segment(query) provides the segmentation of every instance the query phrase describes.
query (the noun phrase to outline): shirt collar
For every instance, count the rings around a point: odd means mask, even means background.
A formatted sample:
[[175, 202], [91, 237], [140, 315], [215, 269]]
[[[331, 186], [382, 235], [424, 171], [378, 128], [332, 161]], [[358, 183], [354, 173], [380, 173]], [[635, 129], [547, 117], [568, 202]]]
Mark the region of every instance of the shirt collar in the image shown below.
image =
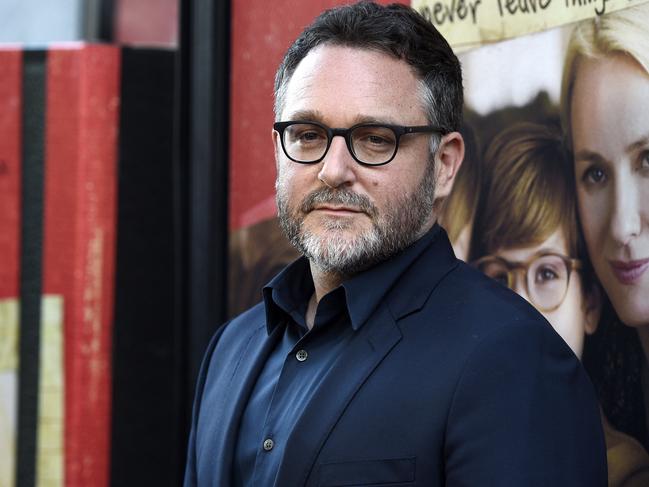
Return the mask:
[[[357, 331], [367, 320], [398, 279], [436, 239], [440, 232], [440, 228], [436, 223], [431, 230], [397, 255], [345, 281], [341, 286], [344, 290], [347, 306], [352, 328]], [[263, 288], [263, 297], [265, 305], [267, 329], [269, 334], [283, 321], [286, 313], [299, 323], [303, 322], [309, 300], [314, 291], [314, 287], [308, 260], [304, 256], [300, 258], [285, 268]]]
[[303, 323], [308, 303], [314, 291], [314, 286], [308, 261], [305, 257], [301, 257], [286, 267], [269, 282], [262, 290], [265, 307], [267, 330], [269, 335], [285, 319], [285, 315], [290, 315], [297, 323]]

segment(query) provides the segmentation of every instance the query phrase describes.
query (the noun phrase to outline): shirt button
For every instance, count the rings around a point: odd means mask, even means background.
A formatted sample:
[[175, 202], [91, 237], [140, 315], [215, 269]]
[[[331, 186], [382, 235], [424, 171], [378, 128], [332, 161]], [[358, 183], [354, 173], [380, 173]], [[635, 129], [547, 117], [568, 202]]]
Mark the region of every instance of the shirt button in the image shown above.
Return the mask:
[[306, 350], [300, 350], [296, 353], [296, 357], [299, 362], [303, 362], [307, 360], [308, 354]]
[[269, 451], [273, 449], [274, 445], [274, 444], [273, 440], [269, 438], [270, 439], [266, 439], [263, 443], [263, 447], [265, 451]]

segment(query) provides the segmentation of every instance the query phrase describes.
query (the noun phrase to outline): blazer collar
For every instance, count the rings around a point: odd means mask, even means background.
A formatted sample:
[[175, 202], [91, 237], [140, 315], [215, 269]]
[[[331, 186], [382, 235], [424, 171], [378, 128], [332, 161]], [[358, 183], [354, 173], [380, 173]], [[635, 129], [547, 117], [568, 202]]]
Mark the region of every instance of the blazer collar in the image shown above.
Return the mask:
[[397, 320], [413, 312], [420, 310], [444, 276], [460, 264], [455, 255], [445, 230], [437, 224], [431, 231], [435, 231], [434, 237], [426, 240], [422, 249], [406, 270], [401, 274], [387, 297], [388, 305], [395, 319]]
[[[382, 301], [396, 294], [400, 296], [399, 287], [405, 282], [408, 289], [404, 295], [406, 299], [404, 303], [407, 308], [412, 291], [412, 278], [413, 270], [429, 249], [435, 252], [440, 251], [444, 246], [434, 247], [439, 240], [446, 238], [446, 232], [436, 223], [425, 235], [398, 254], [351, 279], [344, 284], [347, 295], [352, 323], [356, 328], [367, 321], [372, 313]], [[437, 276], [437, 269], [431, 268], [425, 270], [421, 273], [425, 280], [416, 282], [424, 285], [432, 276]], [[421, 299], [418, 299], [416, 307], [420, 305]]]

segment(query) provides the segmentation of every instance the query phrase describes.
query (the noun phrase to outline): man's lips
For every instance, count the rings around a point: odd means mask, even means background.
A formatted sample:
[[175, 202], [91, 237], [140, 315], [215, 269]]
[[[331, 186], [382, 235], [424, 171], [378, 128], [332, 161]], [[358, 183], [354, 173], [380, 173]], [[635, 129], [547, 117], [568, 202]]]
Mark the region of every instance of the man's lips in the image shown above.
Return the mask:
[[343, 216], [344, 215], [354, 215], [358, 214], [363, 213], [360, 209], [351, 207], [338, 206], [326, 205], [318, 205], [311, 211], [317, 211], [329, 213], [335, 215]]
[[643, 260], [625, 261], [618, 261], [610, 260], [609, 263], [615, 276], [622, 284], [629, 285], [633, 284], [639, 280], [640, 278], [649, 267], [649, 259], [641, 259]]

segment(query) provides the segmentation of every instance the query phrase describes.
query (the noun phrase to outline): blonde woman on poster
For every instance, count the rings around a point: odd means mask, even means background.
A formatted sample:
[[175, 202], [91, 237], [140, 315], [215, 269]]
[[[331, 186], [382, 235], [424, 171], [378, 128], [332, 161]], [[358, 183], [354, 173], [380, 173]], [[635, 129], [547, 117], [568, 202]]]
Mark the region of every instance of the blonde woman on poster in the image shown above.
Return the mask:
[[562, 91], [562, 116], [567, 138], [573, 154], [578, 211], [587, 246], [594, 268], [614, 311], [601, 321], [590, 359], [585, 356], [585, 361], [594, 378], [605, 414], [614, 426], [632, 435], [647, 447], [649, 440], [647, 433], [647, 407], [649, 400], [649, 266], [649, 3], [579, 24], [573, 33], [569, 45], [565, 64]]
[[[518, 123], [501, 132], [490, 144], [485, 155], [483, 191], [475, 220], [472, 252], [475, 265], [486, 274], [506, 285], [525, 298], [541, 312], [578, 357], [582, 357], [585, 336], [594, 333], [598, 324], [601, 306], [601, 293], [587, 256], [577, 223], [576, 206], [568, 155], [564, 149], [559, 128], [530, 123]], [[649, 485], [649, 457], [639, 443], [629, 436], [615, 430], [602, 417], [606, 437], [610, 487], [644, 487]]]

